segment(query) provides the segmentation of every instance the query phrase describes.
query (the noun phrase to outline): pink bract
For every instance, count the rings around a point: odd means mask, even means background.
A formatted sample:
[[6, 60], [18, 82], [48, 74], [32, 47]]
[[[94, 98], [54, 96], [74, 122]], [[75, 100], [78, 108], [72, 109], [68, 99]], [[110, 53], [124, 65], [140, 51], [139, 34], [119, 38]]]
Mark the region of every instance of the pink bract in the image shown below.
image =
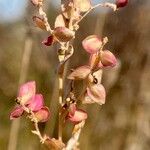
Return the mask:
[[10, 115], [10, 120], [12, 120], [18, 118], [22, 115], [24, 111], [22, 107], [20, 106], [16, 106], [12, 111]]
[[[96, 84], [92, 85], [88, 87], [87, 88], [87, 95], [85, 96], [88, 96], [91, 100], [92, 101], [94, 101], [96, 103], [101, 104], [99, 105], [105, 104], [106, 93], [105, 90], [104, 86], [101, 84]], [[91, 101], [89, 99], [88, 103]]]
[[89, 36], [82, 41], [82, 45], [83, 47], [88, 53], [93, 54], [97, 52], [98, 52], [102, 45], [102, 40], [96, 35], [93, 35]]
[[84, 79], [90, 74], [91, 70], [89, 66], [83, 66], [76, 68], [68, 77], [68, 79], [75, 80], [79, 80]]
[[113, 67], [117, 64], [117, 60], [113, 53], [112, 54], [109, 50], [105, 50], [101, 52], [101, 62], [104, 67]]
[[18, 97], [23, 105], [24, 104], [25, 104], [29, 103], [30, 99], [31, 101], [32, 99], [35, 95], [36, 90], [36, 86], [35, 81], [31, 81], [29, 82], [28, 82], [22, 85], [21, 86], [18, 93]]
[[74, 114], [73, 116], [68, 116], [69, 121], [71, 121], [71, 122], [76, 124], [82, 121], [87, 119], [87, 113], [84, 111], [80, 109], [77, 109]]
[[44, 107], [46, 106], [42, 107], [41, 109], [36, 112], [35, 113], [35, 117], [37, 118], [38, 122], [44, 122], [48, 121], [48, 120], [50, 116], [50, 112], [48, 108], [49, 107]]
[[37, 111], [41, 109], [43, 107], [44, 103], [43, 96], [40, 94], [36, 94], [32, 100], [30, 102], [27, 107], [33, 111]]

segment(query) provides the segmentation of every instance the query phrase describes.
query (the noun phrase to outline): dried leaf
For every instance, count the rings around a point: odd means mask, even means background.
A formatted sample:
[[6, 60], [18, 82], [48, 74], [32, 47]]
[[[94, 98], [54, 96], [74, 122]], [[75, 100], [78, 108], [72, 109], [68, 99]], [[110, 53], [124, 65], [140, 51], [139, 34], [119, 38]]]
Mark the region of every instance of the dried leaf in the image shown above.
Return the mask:
[[76, 68], [68, 77], [68, 79], [75, 80], [85, 79], [89, 74], [90, 74], [91, 70], [89, 66], [83, 66]]

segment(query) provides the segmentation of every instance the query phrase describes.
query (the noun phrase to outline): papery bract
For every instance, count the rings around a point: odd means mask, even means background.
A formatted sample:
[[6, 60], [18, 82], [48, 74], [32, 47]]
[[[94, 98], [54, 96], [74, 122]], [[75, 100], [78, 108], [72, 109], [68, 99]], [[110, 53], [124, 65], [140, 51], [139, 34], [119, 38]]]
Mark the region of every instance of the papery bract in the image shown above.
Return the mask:
[[117, 8], [126, 6], [128, 4], [128, 0], [116, 0], [116, 2]]
[[59, 14], [56, 18], [55, 22], [55, 26], [54, 24], [55, 28], [58, 27], [65, 27], [66, 25], [66, 21], [63, 15], [61, 14]]
[[23, 106], [16, 106], [12, 111], [10, 115], [10, 120], [12, 120], [20, 117], [20, 115], [21, 117], [24, 111], [22, 107]]
[[76, 123], [75, 124], [87, 119], [87, 113], [84, 111], [80, 109], [77, 109], [74, 114], [73, 116], [68, 116], [69, 121], [71, 121], [72, 123]]
[[101, 105], [104, 104], [105, 104], [105, 102], [106, 94], [105, 89], [102, 84], [94, 84], [87, 87], [87, 95], [85, 96], [89, 96], [90, 99], [97, 103]]
[[111, 51], [105, 50], [101, 52], [101, 62], [103, 66], [108, 67], [113, 67], [117, 64], [117, 60], [113, 53], [109, 52]]
[[91, 4], [90, 0], [73, 0], [74, 4], [76, 9], [78, 9], [82, 12], [86, 12], [87, 11], [91, 8]]
[[28, 103], [31, 99], [32, 101], [33, 96], [34, 97], [36, 90], [36, 86], [35, 81], [31, 81], [26, 83], [22, 85], [21, 84], [18, 94], [18, 98], [19, 98], [21, 103], [24, 104]]
[[89, 74], [91, 71], [90, 67], [88, 66], [83, 66], [76, 68], [68, 77], [68, 79], [75, 80], [85, 79]]
[[37, 27], [38, 27], [43, 30], [47, 30], [46, 29], [45, 23], [43, 19], [37, 16], [33, 16], [33, 20]]
[[96, 102], [94, 101], [88, 96], [87, 92], [87, 90], [83, 96], [82, 96], [81, 100], [83, 104], [92, 104]]
[[97, 52], [98, 52], [102, 45], [102, 40], [96, 35], [93, 35], [89, 36], [82, 41], [82, 45], [83, 47], [88, 53], [93, 54]]
[[48, 37], [42, 41], [43, 44], [47, 46], [51, 46], [55, 41], [53, 36], [52, 35]]
[[43, 96], [40, 94], [36, 94], [32, 100], [30, 102], [27, 107], [31, 110], [33, 111], [37, 111], [41, 109], [43, 107], [44, 103]]
[[65, 27], [57, 27], [55, 28], [53, 33], [56, 38], [61, 42], [67, 42], [73, 38], [75, 34], [75, 32]]
[[35, 116], [38, 122], [44, 122], [48, 121], [49, 117], [50, 117], [50, 113], [48, 107], [44, 107], [42, 108], [36, 112], [35, 111]]

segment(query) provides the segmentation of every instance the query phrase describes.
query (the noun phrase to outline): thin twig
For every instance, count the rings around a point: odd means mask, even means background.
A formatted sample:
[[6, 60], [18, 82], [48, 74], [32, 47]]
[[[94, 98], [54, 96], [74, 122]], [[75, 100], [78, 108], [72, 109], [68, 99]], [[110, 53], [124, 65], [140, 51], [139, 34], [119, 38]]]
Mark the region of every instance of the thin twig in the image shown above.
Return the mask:
[[115, 12], [117, 9], [116, 4], [110, 3], [101, 3], [99, 4], [98, 4], [90, 8], [80, 19], [80, 20], [79, 19], [76, 23], [77, 25], [80, 21], [81, 22], [81, 20], [83, 20], [91, 11], [100, 6], [103, 7], [107, 7], [112, 8]]
[[68, 142], [66, 148], [63, 150], [73, 150], [78, 146], [78, 142], [80, 135], [81, 131], [85, 124], [85, 121], [82, 121], [82, 122], [76, 125], [75, 126], [73, 130], [73, 134], [69, 141]]

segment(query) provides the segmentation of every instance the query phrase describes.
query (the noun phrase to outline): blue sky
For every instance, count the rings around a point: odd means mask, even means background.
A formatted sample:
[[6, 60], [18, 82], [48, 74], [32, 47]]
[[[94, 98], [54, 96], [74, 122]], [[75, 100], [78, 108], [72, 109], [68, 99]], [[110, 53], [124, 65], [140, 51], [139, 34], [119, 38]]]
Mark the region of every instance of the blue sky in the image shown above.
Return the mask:
[[[30, 0], [0, 0], [0, 22], [12, 22], [17, 20], [21, 18], [24, 14], [26, 10], [27, 2]], [[50, 0], [50, 3], [51, 1], [54, 5], [55, 6], [60, 3], [60, 0]], [[97, 3], [102, 1], [106, 1], [104, 0], [93, 0], [93, 3]], [[113, 0], [108, 0], [111, 1]]]

